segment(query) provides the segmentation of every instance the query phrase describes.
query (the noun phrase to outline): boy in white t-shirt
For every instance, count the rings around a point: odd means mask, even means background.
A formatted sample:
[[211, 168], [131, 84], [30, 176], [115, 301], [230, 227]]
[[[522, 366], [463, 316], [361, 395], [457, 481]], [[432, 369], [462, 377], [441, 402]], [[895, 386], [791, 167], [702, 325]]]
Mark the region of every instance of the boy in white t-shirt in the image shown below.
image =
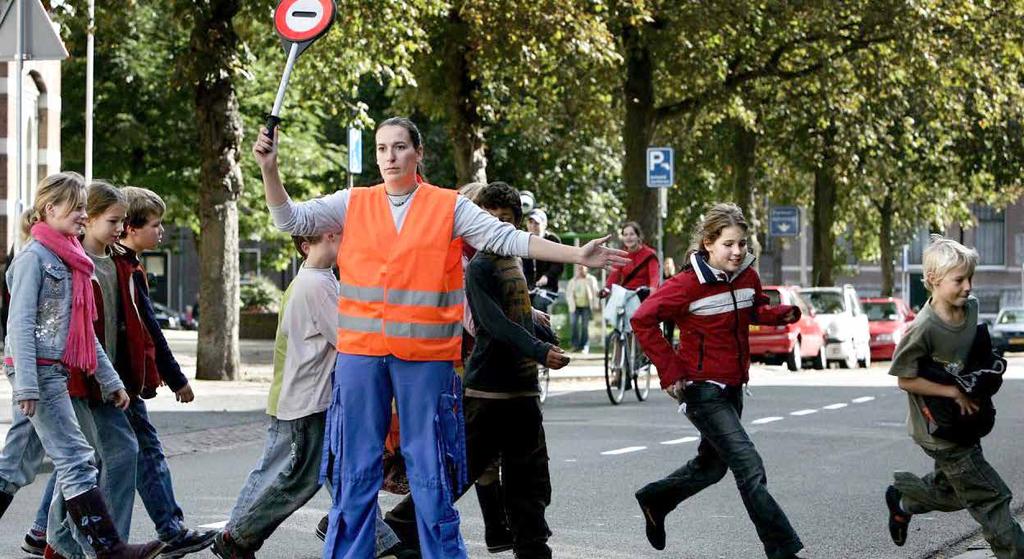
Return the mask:
[[[340, 287], [332, 268], [341, 238], [340, 232], [317, 236], [293, 237], [296, 248], [304, 261], [302, 268], [285, 292], [282, 301], [274, 349], [274, 376], [269, 395], [267, 411], [270, 421], [264, 453], [243, 487], [227, 525], [215, 540], [212, 552], [223, 559], [251, 558], [280, 524], [310, 500], [321, 487], [319, 479], [327, 410], [331, 401], [332, 375], [336, 358], [336, 308]], [[378, 519], [377, 554], [395, 556], [399, 540], [383, 521]]]

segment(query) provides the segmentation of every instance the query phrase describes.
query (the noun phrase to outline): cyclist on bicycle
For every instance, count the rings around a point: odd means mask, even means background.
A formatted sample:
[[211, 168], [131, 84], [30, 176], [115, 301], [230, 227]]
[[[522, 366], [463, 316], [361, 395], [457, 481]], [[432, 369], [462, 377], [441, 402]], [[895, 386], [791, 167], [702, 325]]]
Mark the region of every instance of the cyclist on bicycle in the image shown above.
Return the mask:
[[642, 301], [660, 286], [661, 276], [658, 259], [654, 250], [644, 244], [643, 232], [639, 224], [633, 221], [628, 221], [623, 224], [620, 230], [620, 238], [623, 244], [623, 248], [627, 251], [630, 262], [621, 267], [613, 268], [607, 279], [606, 285], [600, 294], [602, 298], [609, 296], [612, 285], [620, 285], [626, 289], [635, 290]]

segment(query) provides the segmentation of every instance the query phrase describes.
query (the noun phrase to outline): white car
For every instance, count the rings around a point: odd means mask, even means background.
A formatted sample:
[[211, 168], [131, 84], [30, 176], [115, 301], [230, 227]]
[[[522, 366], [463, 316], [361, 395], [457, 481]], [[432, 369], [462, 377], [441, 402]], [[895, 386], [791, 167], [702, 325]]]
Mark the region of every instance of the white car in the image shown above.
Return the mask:
[[869, 368], [871, 363], [870, 342], [870, 332], [868, 318], [861, 306], [856, 290], [849, 284], [842, 287], [822, 287], [804, 288], [799, 292], [806, 302], [815, 309], [815, 317], [826, 337], [826, 357], [829, 362], [837, 362], [841, 367], [852, 368], [859, 366]]

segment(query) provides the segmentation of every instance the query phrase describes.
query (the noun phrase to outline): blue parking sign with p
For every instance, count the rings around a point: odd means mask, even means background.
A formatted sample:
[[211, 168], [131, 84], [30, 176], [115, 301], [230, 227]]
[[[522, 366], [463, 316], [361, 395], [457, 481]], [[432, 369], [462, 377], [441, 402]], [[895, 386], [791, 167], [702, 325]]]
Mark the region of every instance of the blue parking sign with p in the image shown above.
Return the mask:
[[668, 188], [672, 186], [674, 182], [674, 156], [672, 148], [664, 147], [653, 147], [647, 149], [646, 170], [647, 186], [651, 188]]

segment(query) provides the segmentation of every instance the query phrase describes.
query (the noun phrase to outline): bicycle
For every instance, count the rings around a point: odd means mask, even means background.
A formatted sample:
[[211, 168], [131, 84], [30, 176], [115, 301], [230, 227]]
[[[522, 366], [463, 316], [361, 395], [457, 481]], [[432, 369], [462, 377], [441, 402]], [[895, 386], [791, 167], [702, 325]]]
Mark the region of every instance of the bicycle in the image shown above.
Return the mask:
[[[558, 294], [539, 287], [535, 287], [529, 291], [532, 306], [543, 312], [553, 304], [557, 300]], [[547, 397], [549, 391], [550, 375], [550, 369], [542, 363], [538, 363], [538, 381], [540, 388], [540, 401], [543, 405]]]
[[614, 285], [605, 308], [605, 319], [613, 324], [613, 328], [605, 340], [605, 352], [604, 365], [607, 396], [613, 405], [621, 404], [626, 391], [631, 383], [638, 401], [645, 401], [649, 395], [651, 379], [651, 363], [641, 350], [629, 324], [629, 318], [639, 305], [639, 297], [636, 291]]

